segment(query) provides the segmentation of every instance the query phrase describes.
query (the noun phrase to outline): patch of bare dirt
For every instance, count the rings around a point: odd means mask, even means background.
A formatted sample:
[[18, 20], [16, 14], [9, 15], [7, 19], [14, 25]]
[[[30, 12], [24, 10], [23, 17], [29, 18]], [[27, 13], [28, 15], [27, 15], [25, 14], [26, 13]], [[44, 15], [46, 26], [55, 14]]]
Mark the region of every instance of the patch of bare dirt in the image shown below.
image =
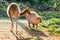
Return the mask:
[[[1, 21], [0, 19], [0, 40], [34, 40], [34, 36], [35, 38], [36, 36], [37, 40], [60, 40], [60, 37], [56, 37], [47, 35], [47, 33], [46, 32], [33, 29], [29, 29], [27, 26], [27, 21], [25, 20], [19, 20], [18, 25], [18, 33], [17, 34], [20, 39], [16, 38], [15, 33], [14, 35], [11, 31], [10, 33], [10, 29], [11, 25], [10, 20], [3, 20]], [[14, 24], [14, 34], [15, 32], [15, 22]]]

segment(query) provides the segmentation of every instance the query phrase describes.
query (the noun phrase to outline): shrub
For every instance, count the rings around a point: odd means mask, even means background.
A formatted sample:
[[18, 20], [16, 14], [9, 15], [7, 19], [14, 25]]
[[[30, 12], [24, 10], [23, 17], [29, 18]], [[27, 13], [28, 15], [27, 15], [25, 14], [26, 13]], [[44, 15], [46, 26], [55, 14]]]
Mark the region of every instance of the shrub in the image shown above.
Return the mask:
[[51, 18], [53, 19], [50, 19], [46, 21], [41, 23], [40, 26], [41, 27], [43, 27], [49, 30], [47, 31], [52, 35], [56, 36], [56, 35], [60, 36], [60, 19], [56, 18]]
[[53, 18], [60, 18], [60, 13], [56, 11], [45, 11], [41, 12], [38, 12], [38, 13], [42, 18], [43, 20], [47, 20]]

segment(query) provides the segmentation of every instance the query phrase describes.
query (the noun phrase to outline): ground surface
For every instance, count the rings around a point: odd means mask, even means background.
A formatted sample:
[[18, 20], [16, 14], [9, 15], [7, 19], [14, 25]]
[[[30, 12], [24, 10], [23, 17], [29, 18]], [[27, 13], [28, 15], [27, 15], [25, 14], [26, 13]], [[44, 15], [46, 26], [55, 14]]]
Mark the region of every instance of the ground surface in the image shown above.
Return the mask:
[[[25, 20], [18, 20], [18, 37], [21, 39], [17, 39], [15, 35], [15, 33], [14, 35], [11, 31], [10, 33], [10, 29], [11, 25], [10, 20], [0, 20], [0, 40], [33, 40], [36, 36], [38, 39], [36, 40], [60, 40], [60, 37], [54, 37], [49, 35], [45, 32], [44, 31], [40, 31], [32, 29], [30, 30], [27, 26], [27, 21]], [[15, 21], [14, 23], [14, 34], [15, 32]]]

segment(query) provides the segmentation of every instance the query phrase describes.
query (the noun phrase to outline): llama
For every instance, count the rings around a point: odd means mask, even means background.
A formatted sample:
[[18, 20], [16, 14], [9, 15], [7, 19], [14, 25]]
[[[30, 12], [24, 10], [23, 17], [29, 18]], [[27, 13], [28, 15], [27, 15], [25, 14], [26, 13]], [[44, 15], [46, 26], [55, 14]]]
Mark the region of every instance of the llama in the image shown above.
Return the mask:
[[[13, 22], [13, 18], [17, 19], [16, 20], [16, 32], [17, 34], [17, 30], [18, 24], [17, 26], [18, 22], [18, 17], [26, 14], [27, 13], [22, 13], [22, 15], [19, 7], [16, 3], [10, 3], [8, 7], [7, 8], [7, 14], [11, 21], [11, 27], [10, 31], [13, 32], [14, 24]], [[29, 14], [28, 12], [27, 14]], [[20, 14], [21, 14], [21, 15], [20, 16]]]
[[20, 14], [26, 13], [30, 13], [32, 15], [26, 15], [26, 18], [28, 22], [29, 27], [30, 27], [31, 29], [30, 24], [32, 24], [34, 29], [35, 26], [37, 30], [37, 28], [38, 24], [42, 22], [42, 20], [40, 16], [34, 11], [28, 10], [30, 9], [26, 9]]

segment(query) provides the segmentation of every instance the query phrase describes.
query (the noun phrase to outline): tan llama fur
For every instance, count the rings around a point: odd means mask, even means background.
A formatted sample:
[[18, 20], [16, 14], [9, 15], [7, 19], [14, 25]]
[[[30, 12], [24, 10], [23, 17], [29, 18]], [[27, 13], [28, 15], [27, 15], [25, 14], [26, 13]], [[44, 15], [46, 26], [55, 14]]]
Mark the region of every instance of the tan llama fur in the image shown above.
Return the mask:
[[[13, 32], [14, 25], [13, 20], [14, 17], [16, 20], [16, 32], [17, 34], [17, 30], [18, 24], [17, 26], [18, 22], [18, 17], [26, 14], [27, 13], [21, 13], [24, 11], [20, 11], [20, 10], [19, 6], [15, 3], [10, 3], [8, 7], [7, 8], [7, 14], [11, 21], [11, 27], [10, 31]], [[29, 14], [28, 12], [27, 14]]]

